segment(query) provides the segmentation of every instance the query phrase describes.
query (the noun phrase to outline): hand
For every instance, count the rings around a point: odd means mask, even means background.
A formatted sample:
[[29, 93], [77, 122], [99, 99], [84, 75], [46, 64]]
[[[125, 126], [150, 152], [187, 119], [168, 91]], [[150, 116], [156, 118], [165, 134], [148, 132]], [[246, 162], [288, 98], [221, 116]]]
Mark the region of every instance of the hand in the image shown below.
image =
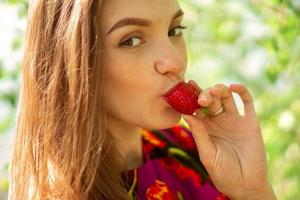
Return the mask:
[[[203, 107], [209, 108], [210, 114], [206, 115], [198, 109], [195, 115], [183, 115], [184, 119], [190, 127], [198, 149], [200, 159], [208, 172], [211, 179], [217, 189], [225, 194], [232, 199], [276, 199], [271, 186], [268, 181], [267, 174], [267, 164], [263, 140], [259, 123], [255, 110], [251, 95], [245, 86], [237, 84], [233, 84], [228, 87], [222, 84], [218, 84], [212, 88], [203, 91], [197, 86], [201, 92], [199, 96], [198, 103]], [[240, 115], [231, 92], [237, 93], [242, 99], [244, 106], [244, 115]], [[216, 116], [212, 116], [213, 113], [219, 110], [222, 105], [224, 110]], [[197, 84], [192, 81], [191, 84]], [[271, 196], [269, 198], [264, 197]]]

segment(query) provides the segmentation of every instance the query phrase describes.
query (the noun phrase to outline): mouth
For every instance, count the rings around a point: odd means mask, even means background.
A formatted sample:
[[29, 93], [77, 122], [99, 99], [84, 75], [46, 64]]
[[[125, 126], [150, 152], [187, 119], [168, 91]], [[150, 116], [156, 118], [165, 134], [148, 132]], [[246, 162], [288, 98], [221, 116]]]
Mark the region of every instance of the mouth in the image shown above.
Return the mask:
[[181, 81], [177, 83], [163, 94], [163, 97], [166, 97], [170, 94], [176, 89], [178, 85], [184, 83], [184, 81]]
[[198, 90], [197, 89], [193, 84], [189, 82], [188, 83], [182, 82], [180, 82], [177, 84], [169, 90], [163, 95], [164, 100], [173, 108], [180, 113], [192, 115], [197, 109], [201, 108], [200, 107], [197, 101], [199, 94]]

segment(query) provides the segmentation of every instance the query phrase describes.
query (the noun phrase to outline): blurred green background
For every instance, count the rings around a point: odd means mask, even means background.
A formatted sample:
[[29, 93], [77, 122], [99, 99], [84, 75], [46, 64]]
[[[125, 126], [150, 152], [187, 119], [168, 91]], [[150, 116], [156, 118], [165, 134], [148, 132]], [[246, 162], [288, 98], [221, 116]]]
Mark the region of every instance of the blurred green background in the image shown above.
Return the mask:
[[[247, 85], [254, 96], [256, 108], [260, 118], [269, 164], [269, 176], [279, 200], [293, 200], [300, 199], [300, 125], [299, 121], [300, 115], [300, 0], [271, 0], [265, 1], [249, 0], [180, 0], [181, 5], [186, 14], [184, 24], [188, 27], [185, 34], [189, 56], [189, 67], [186, 78], [196, 80], [204, 89], [220, 82], [227, 84], [237, 82]], [[9, 163], [13, 139], [15, 132], [15, 121], [20, 83], [20, 72], [28, 2], [24, 0], [0, 0], [0, 200], [7, 198]]]

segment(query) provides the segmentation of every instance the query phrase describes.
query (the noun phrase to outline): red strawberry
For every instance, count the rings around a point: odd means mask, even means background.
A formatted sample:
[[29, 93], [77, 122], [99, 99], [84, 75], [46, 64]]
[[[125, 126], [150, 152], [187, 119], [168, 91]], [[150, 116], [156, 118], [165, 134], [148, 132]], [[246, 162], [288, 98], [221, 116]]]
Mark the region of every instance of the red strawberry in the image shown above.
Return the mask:
[[163, 95], [165, 100], [169, 104], [176, 110], [181, 113], [190, 115], [194, 113], [196, 110], [200, 108], [200, 106], [197, 102], [199, 94], [199, 92], [195, 86], [189, 83], [181, 82], [165, 94]]

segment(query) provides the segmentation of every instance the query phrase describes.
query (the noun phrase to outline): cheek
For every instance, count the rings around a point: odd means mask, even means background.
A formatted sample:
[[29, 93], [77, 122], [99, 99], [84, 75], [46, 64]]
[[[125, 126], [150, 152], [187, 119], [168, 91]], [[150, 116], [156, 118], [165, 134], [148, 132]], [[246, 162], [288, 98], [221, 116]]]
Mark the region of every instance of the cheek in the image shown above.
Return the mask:
[[178, 55], [182, 55], [181, 56], [185, 67], [187, 64], [187, 51], [185, 43], [185, 42], [182, 38], [182, 41], [180, 43], [177, 52], [178, 50]]
[[108, 69], [110, 75], [111, 74], [116, 74], [120, 76], [130, 76], [134, 78], [134, 76], [143, 76], [143, 73], [145, 73], [150, 69], [149, 66], [150, 63], [148, 57], [147, 59], [147, 55], [142, 55], [144, 54], [140, 51], [134, 51], [118, 48], [112, 48], [108, 50], [107, 50], [103, 57], [104, 66]]
[[115, 69], [109, 69], [110, 74], [107, 77], [106, 86], [108, 101], [113, 109], [117, 112], [128, 112], [132, 113], [133, 111], [140, 110], [141, 107], [145, 107], [147, 101], [149, 101], [151, 92], [144, 93], [147, 91], [152, 91], [151, 84], [151, 80], [143, 75], [139, 70], [135, 70], [135, 73], [129, 70], [125, 70], [123, 68], [119, 70]]
[[154, 76], [154, 72], [149, 54], [147, 55], [140, 52], [142, 51], [136, 52], [117, 48], [117, 49], [110, 48], [104, 55], [103, 58], [104, 66], [107, 70], [107, 82], [111, 85], [111, 89], [116, 89], [122, 91], [128, 91], [128, 93], [132, 93], [135, 91], [139, 92], [140, 91], [144, 91], [151, 86]]
[[145, 116], [151, 109], [151, 102], [149, 101], [149, 97], [148, 97], [144, 94], [144, 90], [139, 87], [134, 87], [127, 83], [127, 85], [123, 84], [123, 85], [119, 87], [115, 87], [115, 85], [112, 85], [111, 89], [108, 93], [109, 106], [108, 107], [110, 115], [111, 115], [119, 119], [121, 119], [130, 123], [138, 122], [140, 120], [140, 116]]

